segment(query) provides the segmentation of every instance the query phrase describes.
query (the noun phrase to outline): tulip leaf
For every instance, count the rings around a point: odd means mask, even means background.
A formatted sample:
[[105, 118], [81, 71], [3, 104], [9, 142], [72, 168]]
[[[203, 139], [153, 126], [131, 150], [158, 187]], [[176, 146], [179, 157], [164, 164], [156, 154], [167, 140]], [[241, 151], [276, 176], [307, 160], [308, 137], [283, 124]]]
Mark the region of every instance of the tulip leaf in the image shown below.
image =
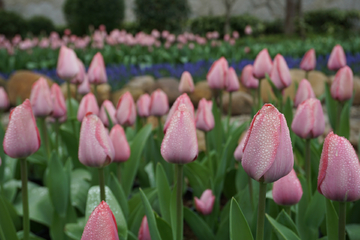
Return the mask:
[[158, 195], [159, 203], [161, 214], [164, 219], [167, 223], [171, 224], [170, 212], [171, 192], [167, 177], [166, 176], [165, 172], [161, 164], [159, 163], [158, 162], [156, 169], [156, 184], [158, 191]]
[[283, 114], [284, 114], [287, 124], [289, 128], [290, 129], [291, 129], [291, 125], [293, 118], [293, 103], [289, 97], [287, 97], [285, 105], [283, 110]]
[[[346, 229], [348, 236], [350, 240], [360, 240], [360, 224], [348, 224], [347, 226], [346, 224]], [[330, 238], [328, 239], [330, 240]]]
[[108, 128], [110, 132], [111, 130], [114, 125], [114, 123], [113, 123], [109, 113], [107, 109], [106, 108], [105, 106], [104, 108], [108, 121]]
[[137, 236], [133, 233], [130, 231], [128, 233], [128, 239], [126, 240], [138, 240]]
[[67, 124], [62, 124], [59, 131], [62, 141], [65, 145], [67, 150], [68, 155], [70, 156], [73, 161], [75, 168], [83, 168], [83, 165], [79, 162], [78, 157], [79, 140], [75, 134], [74, 134], [72, 129], [71, 127], [66, 125]]
[[156, 213], [156, 223], [158, 227], [159, 232], [162, 239], [167, 239], [172, 240], [173, 238], [172, 231], [171, 227], [168, 222], [166, 222], [163, 218], [159, 217]]
[[266, 213], [266, 217], [269, 221], [275, 231], [277, 236], [279, 239], [280, 240], [300, 240], [300, 238], [291, 230], [285, 226], [277, 222], [277, 221], [267, 214]]
[[4, 237], [6, 239], [12, 239], [16, 240], [18, 239], [14, 225], [10, 215], [7, 209], [6, 203], [5, 203], [3, 198], [1, 196], [0, 198], [0, 237]]
[[[43, 238], [39, 237], [34, 234], [30, 232], [29, 236], [29, 240], [46, 240]], [[17, 237], [21, 240], [23, 239], [24, 235], [22, 230], [17, 232]]]
[[[0, 150], [0, 157], [2, 161], [2, 164], [0, 164], [0, 182], [2, 182], [3, 183], [5, 179], [4, 178], [5, 169], [6, 165], [6, 159], [3, 147], [1, 147]], [[5, 131], [4, 128], [1, 123], [0, 126], [0, 140], [2, 143], [5, 135]]]
[[154, 213], [150, 204], [146, 196], [142, 190], [143, 189], [140, 189], [140, 193], [142, 200], [143, 205], [145, 209], [145, 211], [147, 218], [149, 229], [151, 237], [152, 240], [160, 240], [162, 239], [158, 230], [158, 228], [154, 214]]
[[276, 219], [277, 222], [283, 225], [288, 228], [292, 231], [297, 235], [299, 235], [298, 232], [297, 228], [295, 224], [289, 215], [283, 210], [278, 214], [278, 215]]
[[329, 199], [326, 199], [326, 222], [327, 234], [328, 240], [337, 240], [338, 238], [338, 216], [336, 211], [332, 203]]
[[[346, 101], [346, 102], [343, 106], [340, 117], [340, 122], [339, 126], [340, 126], [338, 131], [337, 134], [346, 138], [349, 139], [350, 135], [350, 110], [352, 103], [354, 95], [353, 96], [350, 100]], [[338, 105], [339, 108], [341, 104], [343, 104], [344, 103], [339, 103], [339, 107]]]
[[204, 190], [208, 188], [210, 188], [210, 180], [209, 176], [210, 173], [208, 169], [196, 161], [194, 161], [184, 166], [184, 173], [187, 178], [188, 178], [190, 186], [193, 188], [193, 195], [197, 197], [200, 197]]
[[152, 127], [151, 124], [147, 124], [149, 125], [144, 126], [136, 136], [130, 144], [130, 148], [131, 154], [129, 159], [124, 164], [123, 162], [123, 167], [122, 172], [124, 173], [122, 176], [122, 184], [125, 195], [125, 196], [129, 196], [138, 168], [140, 164], [140, 161], [145, 144], [151, 132]]
[[84, 230], [84, 226], [80, 226], [78, 223], [68, 223], [70, 224], [66, 224], [64, 230], [65, 234], [70, 238], [74, 240], [80, 240], [83, 232]]
[[78, 168], [71, 172], [71, 202], [72, 206], [76, 207], [80, 212], [84, 214], [85, 213], [85, 209], [88, 191], [90, 187], [91, 186], [89, 182], [91, 179], [91, 175], [88, 171], [84, 169]]
[[337, 113], [338, 102], [332, 98], [330, 91], [330, 87], [328, 83], [325, 83], [325, 99], [326, 107], [330, 124], [332, 129], [336, 129]]
[[250, 239], [248, 240], [253, 239], [253, 237], [249, 226], [235, 198], [232, 198], [230, 208], [230, 239], [233, 240]]
[[114, 173], [111, 173], [110, 183], [109, 186], [116, 198], [119, 204], [120, 205], [126, 219], [128, 218], [129, 212], [129, 206], [127, 200], [127, 199], [121, 185], [118, 181], [117, 177], [115, 177]]
[[218, 108], [216, 100], [213, 98], [212, 110], [214, 117], [215, 125], [213, 129], [207, 133], [207, 134], [211, 140], [210, 142], [212, 143], [212, 147], [216, 149], [216, 152], [220, 155], [222, 151], [223, 139], [223, 128], [221, 120], [221, 113], [219, 108]]
[[319, 227], [324, 218], [326, 209], [325, 206], [325, 199], [317, 190], [314, 195], [312, 197], [305, 214], [305, 220], [307, 225], [310, 226], [317, 228]]
[[184, 218], [186, 222], [190, 227], [194, 233], [199, 239], [200, 240], [215, 240], [215, 238], [214, 234], [211, 229], [201, 217], [191, 210], [185, 206], [184, 211]]

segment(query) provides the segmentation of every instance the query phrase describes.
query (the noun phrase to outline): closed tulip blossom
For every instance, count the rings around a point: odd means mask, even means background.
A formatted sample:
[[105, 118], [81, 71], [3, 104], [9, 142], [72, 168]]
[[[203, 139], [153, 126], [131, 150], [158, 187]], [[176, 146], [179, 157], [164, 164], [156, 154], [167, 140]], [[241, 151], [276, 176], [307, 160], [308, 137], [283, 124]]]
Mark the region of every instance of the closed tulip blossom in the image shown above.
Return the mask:
[[313, 49], [308, 50], [305, 54], [300, 64], [300, 68], [305, 71], [311, 71], [315, 69], [316, 65], [316, 56], [315, 49], [311, 48]]
[[228, 69], [228, 64], [227, 60], [223, 57], [221, 57], [221, 58], [214, 62], [211, 67], [208, 73], [207, 74], [207, 81], [210, 88], [215, 89], [223, 89], [225, 88], [226, 76]]
[[240, 79], [242, 84], [247, 88], [255, 89], [258, 88], [259, 84], [259, 80], [258, 79], [254, 77], [253, 72], [253, 66], [249, 64], [245, 66], [242, 71], [241, 77]]
[[272, 61], [267, 49], [266, 48], [261, 51], [260, 51], [255, 60], [253, 66], [253, 74], [257, 79], [261, 79], [264, 78], [266, 73], [269, 74], [271, 72], [273, 65]]
[[64, 116], [66, 116], [67, 110], [64, 96], [58, 84], [54, 83], [51, 88], [51, 94], [53, 102], [53, 108], [52, 117], [55, 118], [61, 118]]
[[231, 92], [238, 91], [240, 87], [238, 77], [234, 69], [235, 68], [230, 67], [228, 70], [226, 77], [226, 81], [225, 86], [226, 84], [226, 91]]
[[348, 100], [352, 97], [353, 91], [353, 73], [350, 67], [346, 66], [339, 70], [335, 76], [333, 83], [332, 83], [330, 91], [333, 98], [339, 101], [344, 101]]
[[295, 97], [294, 102], [294, 106], [297, 107], [304, 101], [310, 98], [314, 98], [316, 97], [311, 85], [308, 80], [304, 79], [302, 79], [299, 84]]
[[116, 115], [117, 122], [121, 125], [129, 126], [133, 125], [136, 119], [136, 109], [134, 101], [132, 95], [128, 92], [127, 92], [121, 96], [117, 104], [116, 109]]
[[[105, 100], [102, 105], [100, 109], [100, 111], [99, 116], [104, 125], [104, 126], [108, 127], [109, 125], [109, 123], [108, 114], [113, 124], [116, 124], [117, 122], [116, 118], [115, 117], [116, 110], [112, 102], [108, 100]], [[106, 112], [105, 110], [106, 108]]]
[[151, 99], [149, 95], [147, 93], [140, 96], [136, 103], [137, 107], [138, 115], [141, 117], [149, 117], [150, 115], [150, 109]]
[[103, 200], [94, 210], [91, 214], [87, 222], [82, 235], [81, 240], [119, 240], [116, 220], [108, 204]]
[[30, 100], [34, 114], [37, 117], [45, 117], [51, 114], [53, 110], [53, 103], [52, 101], [50, 89], [48, 85], [47, 80], [41, 77], [32, 85], [32, 87], [30, 96]]
[[204, 191], [199, 200], [196, 196], [194, 199], [195, 203], [195, 206], [198, 212], [202, 213], [203, 215], [207, 215], [211, 214], [215, 200], [215, 196], [213, 194], [211, 189], [208, 189]]
[[96, 53], [91, 62], [88, 71], [88, 77], [89, 83], [95, 84], [96, 85], [104, 83], [108, 82], [107, 81], [107, 75], [104, 60], [102, 55], [99, 51], [98, 53]]
[[182, 74], [179, 85], [179, 87], [178, 89], [180, 93], [189, 93], [194, 91], [194, 85], [193, 80], [191, 75], [188, 71], [184, 71]]
[[89, 93], [83, 97], [80, 103], [78, 110], [77, 117], [78, 121], [83, 121], [83, 119], [88, 112], [89, 114], [89, 112], [96, 115], [99, 115], [99, 107], [98, 105], [95, 97], [94, 94], [90, 93]]
[[160, 89], [156, 89], [151, 95], [150, 108], [150, 115], [157, 116], [161, 116], [165, 115], [168, 111], [169, 109], [169, 105], [168, 98], [165, 92]]
[[71, 79], [71, 83], [76, 85], [80, 85], [84, 80], [86, 73], [85, 67], [83, 63], [80, 59], [77, 59], [77, 63], [79, 67], [79, 71], [78, 72], [75, 76], [75, 77]]
[[142, 220], [140, 228], [138, 234], [138, 239], [141, 240], [151, 240], [151, 237], [149, 228], [147, 218], [145, 215]]
[[290, 71], [286, 62], [283, 56], [279, 54], [277, 54], [274, 60], [273, 68], [272, 69], [270, 74], [270, 78], [271, 80], [278, 89], [281, 90], [291, 85], [291, 78]]
[[87, 94], [91, 92], [91, 89], [90, 84], [88, 80], [87, 74], [85, 74], [83, 82], [79, 85], [78, 84], [77, 91], [78, 93], [83, 95]]
[[0, 108], [1, 110], [5, 110], [9, 108], [10, 104], [8, 96], [6, 92], [3, 87], [0, 87]]
[[130, 149], [125, 133], [123, 129], [120, 125], [116, 124], [111, 130], [110, 134], [110, 138], [112, 142], [114, 147], [115, 153], [113, 161], [116, 162], [123, 162], [128, 160], [130, 156]]
[[214, 117], [212, 111], [212, 101], [208, 101], [204, 98], [202, 98], [199, 103], [198, 108], [195, 119], [196, 127], [198, 129], [206, 132], [210, 131], [214, 128], [215, 124]]
[[346, 66], [347, 62], [345, 53], [341, 45], [338, 44], [333, 48], [327, 63], [328, 69], [332, 70], [336, 70], [335, 71], [345, 66]]
[[33, 113], [30, 101], [27, 98], [23, 103], [12, 110], [9, 116], [9, 123], [5, 135], [3, 143], [4, 153], [13, 158], [25, 158], [31, 155], [36, 152], [39, 148], [41, 142], [39, 133]]
[[166, 130], [168, 127], [170, 123], [170, 121], [173, 115], [177, 110], [181, 104], [185, 104], [193, 119], [194, 119], [194, 107], [189, 97], [186, 93], [184, 93], [178, 97], [170, 109], [170, 110], [167, 116], [164, 127], [164, 132], [166, 132]]
[[290, 170], [292, 171], [287, 175], [274, 182], [272, 191], [273, 199], [278, 205], [286, 206], [293, 205], [297, 204], [301, 199], [303, 192], [301, 184], [294, 170]]
[[78, 66], [76, 53], [71, 49], [63, 45], [60, 49], [57, 64], [57, 74], [60, 78], [68, 81], [75, 77], [78, 74], [79, 70], [79, 66]]

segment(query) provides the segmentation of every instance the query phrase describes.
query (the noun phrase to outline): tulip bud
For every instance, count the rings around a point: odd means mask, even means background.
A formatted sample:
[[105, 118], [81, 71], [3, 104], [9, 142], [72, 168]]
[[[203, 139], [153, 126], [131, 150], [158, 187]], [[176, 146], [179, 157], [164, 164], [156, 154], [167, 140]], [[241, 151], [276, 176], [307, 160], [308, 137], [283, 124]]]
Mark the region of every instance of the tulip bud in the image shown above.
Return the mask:
[[253, 72], [253, 66], [249, 64], [243, 68], [241, 78], [241, 83], [247, 88], [258, 88], [259, 84], [259, 80], [254, 77]]
[[341, 45], [338, 44], [333, 48], [327, 63], [328, 69], [333, 70], [337, 70], [345, 66], [346, 66], [347, 62], [346, 58], [345, 53]]
[[172, 106], [167, 116], [164, 126], [164, 132], [166, 132], [166, 130], [168, 127], [170, 123], [171, 118], [181, 104], [185, 104], [193, 119], [194, 119], [194, 107], [189, 97], [186, 93], [184, 93], [178, 97]]
[[30, 97], [30, 100], [34, 114], [37, 117], [45, 117], [51, 114], [53, 110], [53, 106], [50, 89], [47, 82], [44, 78], [40, 77], [32, 86]]
[[151, 237], [149, 228], [147, 219], [146, 215], [145, 215], [142, 220], [142, 221], [138, 234], [138, 239], [141, 240], [151, 240]]
[[273, 68], [272, 69], [270, 74], [270, 78], [271, 80], [278, 89], [281, 90], [291, 85], [291, 78], [290, 71], [286, 62], [282, 55], [278, 54], [277, 54], [274, 60]]
[[301, 184], [299, 180], [296, 175], [295, 171], [292, 169], [289, 174], [285, 176], [274, 182], [272, 191], [273, 199], [278, 205], [288, 206], [297, 204], [301, 199], [303, 192]]
[[91, 112], [92, 114], [99, 115], [99, 108], [95, 97], [94, 94], [90, 93], [86, 94], [81, 100], [78, 110], [77, 117], [78, 121], [83, 121], [83, 119], [87, 113]]
[[245, 135], [242, 139], [239, 144], [235, 150], [234, 154], [234, 158], [238, 161], [241, 161], [243, 156], [243, 152], [245, 143], [248, 133], [248, 130]]
[[196, 128], [207, 132], [213, 129], [215, 124], [214, 119], [214, 117], [212, 111], [212, 101], [208, 101], [204, 98], [202, 98], [199, 103], [197, 112], [195, 120], [196, 124]]
[[7, 109], [10, 105], [9, 99], [7, 94], [3, 87], [0, 87], [0, 109], [3, 110]]
[[60, 118], [67, 114], [67, 110], [64, 96], [58, 84], [54, 83], [51, 88], [51, 94], [53, 102], [53, 108], [52, 117], [55, 118]]
[[265, 104], [253, 118], [245, 143], [243, 152], [242, 165], [246, 173], [252, 178], [258, 181], [263, 181], [267, 183], [273, 182], [287, 175], [293, 167], [294, 162], [291, 141], [288, 127], [284, 115], [279, 112], [272, 104]]
[[167, 113], [169, 109], [169, 105], [168, 98], [165, 92], [164, 92], [160, 89], [158, 89], [151, 94], [150, 111], [150, 115], [158, 116], [162, 116], [166, 114]]
[[123, 162], [128, 160], [130, 156], [130, 149], [125, 133], [123, 129], [120, 125], [116, 124], [111, 130], [110, 134], [110, 138], [112, 142], [114, 147], [115, 153], [113, 161], [116, 162]]
[[107, 75], [104, 60], [102, 55], [99, 51], [98, 53], [96, 53], [91, 62], [88, 71], [88, 77], [89, 83], [96, 84], [96, 85], [104, 83], [108, 82], [107, 81]]
[[314, 49], [313, 48], [309, 50], [308, 50], [305, 54], [300, 64], [300, 68], [305, 71], [311, 71], [315, 69], [316, 65], [316, 54]]
[[294, 106], [296, 107], [304, 101], [310, 98], [314, 98], [316, 97], [311, 85], [308, 80], [304, 79], [302, 79], [299, 84], [294, 101]]
[[215, 89], [224, 89], [225, 86], [226, 76], [228, 69], [228, 64], [227, 60], [223, 57], [221, 57], [221, 58], [214, 62], [211, 67], [207, 75], [207, 81], [210, 88]]
[[106, 202], [102, 201], [94, 210], [91, 214], [87, 222], [82, 235], [81, 240], [119, 240], [116, 220], [110, 208]]
[[76, 76], [77, 75], [79, 71], [79, 67], [77, 62], [77, 58], [76, 54], [73, 49], [67, 48], [67, 47], [63, 45], [60, 49], [59, 54], [56, 72], [57, 70], [57, 75], [62, 79], [69, 80]]
[[[113, 124], [116, 124], [117, 122], [115, 116], [116, 110], [112, 102], [108, 100], [105, 100], [102, 104], [100, 111], [99, 116], [104, 125], [107, 127], [109, 126], [108, 116], [106, 113], [107, 110], [107, 112], [109, 115]], [[106, 111], [104, 110], [106, 109]]]
[[240, 87], [238, 77], [234, 69], [235, 68], [230, 67], [228, 70], [226, 77], [226, 84], [225, 82], [226, 87], [226, 91], [231, 92], [238, 91]]
[[211, 189], [208, 189], [204, 191], [199, 200], [196, 196], [194, 199], [195, 199], [195, 206], [198, 212], [200, 212], [204, 215], [208, 215], [211, 214], [215, 200], [215, 196], [213, 194]]
[[351, 98], [353, 93], [353, 73], [350, 67], [346, 66], [339, 70], [335, 76], [333, 83], [332, 83], [330, 91], [333, 98], [339, 101], [343, 101], [347, 100]]
[[80, 59], [77, 58], [77, 63], [79, 67], [79, 71], [74, 78], [71, 79], [71, 83], [78, 85], [80, 85], [84, 80], [86, 73], [85, 67], [83, 63]]
[[40, 147], [41, 143], [39, 133], [32, 110], [30, 102], [27, 98], [23, 103], [12, 110], [9, 116], [9, 123], [5, 135], [3, 143], [3, 147], [5, 154], [13, 158], [25, 158], [31, 155], [37, 151]]
[[78, 93], [84, 95], [91, 92], [90, 83], [89, 83], [87, 74], [85, 74], [83, 81], [80, 85], [78, 85], [77, 89]]
[[266, 48], [261, 51], [260, 51], [255, 60], [253, 64], [253, 74], [257, 79], [261, 79], [264, 78], [266, 73], [269, 74], [271, 72], [273, 65], [272, 61], [267, 49]]
[[195, 125], [194, 120], [190, 113], [185, 104], [181, 104], [178, 108], [178, 110], [174, 113], [164, 137], [161, 147], [161, 154], [166, 161], [172, 163], [179, 164], [183, 164], [188, 163], [193, 161], [197, 158], [198, 152], [198, 145]]
[[180, 93], [184, 93], [193, 92], [194, 90], [194, 85], [193, 80], [191, 75], [188, 71], [184, 71], [182, 74], [179, 85], [179, 87], [178, 89]]
[[109, 164], [113, 161], [114, 157], [114, 148], [110, 138], [103, 124], [99, 118], [95, 114], [87, 113], [83, 120], [81, 125], [80, 136], [79, 151], [78, 156], [81, 163], [87, 166], [94, 167], [103, 167]]
[[150, 109], [151, 99], [148, 93], [141, 95], [137, 101], [136, 106], [137, 104], [137, 108], [138, 114], [140, 117], [146, 117], [150, 116]]
[[125, 125], [129, 126], [133, 125], [136, 119], [136, 110], [134, 101], [132, 95], [127, 91], [126, 93], [121, 96], [117, 104], [116, 111], [115, 115], [118, 123], [122, 125]]
[[346, 138], [338, 136], [331, 131], [325, 139], [320, 160], [318, 180], [317, 188], [319, 192], [327, 198], [334, 201], [349, 202], [360, 199], [360, 164], [356, 153], [350, 142]]

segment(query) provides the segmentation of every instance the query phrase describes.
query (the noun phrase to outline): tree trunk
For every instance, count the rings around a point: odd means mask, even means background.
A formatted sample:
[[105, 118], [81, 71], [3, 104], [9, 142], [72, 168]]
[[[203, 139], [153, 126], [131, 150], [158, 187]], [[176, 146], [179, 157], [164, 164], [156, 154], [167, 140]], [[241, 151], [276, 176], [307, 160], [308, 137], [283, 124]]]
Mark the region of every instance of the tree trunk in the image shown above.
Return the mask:
[[0, 10], [4, 9], [4, 5], [3, 0], [0, 0]]
[[285, 25], [284, 23], [285, 29], [285, 34], [289, 35], [294, 34], [296, 30], [295, 21], [295, 20], [300, 18], [302, 17], [302, 13], [301, 9], [302, 3], [301, 5], [302, 0], [286, 0], [285, 19]]

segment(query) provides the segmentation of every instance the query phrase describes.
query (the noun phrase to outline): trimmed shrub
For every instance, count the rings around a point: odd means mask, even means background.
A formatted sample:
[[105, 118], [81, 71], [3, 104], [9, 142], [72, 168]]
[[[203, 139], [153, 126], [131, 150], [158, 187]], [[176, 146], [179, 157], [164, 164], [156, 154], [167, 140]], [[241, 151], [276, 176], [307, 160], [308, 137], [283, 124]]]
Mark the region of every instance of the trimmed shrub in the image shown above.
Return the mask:
[[49, 33], [55, 30], [55, 27], [51, 19], [48, 18], [43, 16], [34, 16], [28, 20], [28, 31], [35, 35], [38, 35], [42, 33], [51, 34]]
[[0, 10], [0, 33], [3, 34], [8, 37], [12, 37], [17, 34], [19, 34], [23, 36], [26, 34], [27, 30], [27, 23], [21, 16], [16, 13], [8, 11], [2, 10]]

